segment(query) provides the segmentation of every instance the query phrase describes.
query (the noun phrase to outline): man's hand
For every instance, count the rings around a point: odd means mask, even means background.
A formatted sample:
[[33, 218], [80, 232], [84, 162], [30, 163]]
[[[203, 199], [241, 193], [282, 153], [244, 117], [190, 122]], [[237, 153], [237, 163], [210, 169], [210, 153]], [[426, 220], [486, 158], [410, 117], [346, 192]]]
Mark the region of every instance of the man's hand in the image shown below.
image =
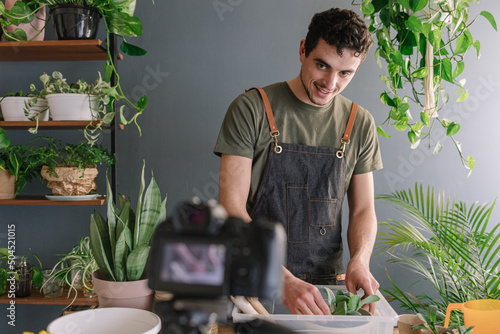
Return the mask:
[[[348, 265], [346, 275], [346, 279], [345, 281], [347, 290], [352, 293], [356, 293], [356, 290], [363, 289], [365, 295], [361, 298], [365, 298], [376, 293], [380, 285], [379, 284], [372, 275], [368, 267], [355, 259], [351, 259]], [[375, 303], [371, 303], [369, 306], [369, 312], [373, 314], [375, 311]]]
[[303, 281], [297, 278], [291, 273], [287, 269], [283, 268], [284, 274], [284, 285], [283, 302], [290, 312], [294, 314], [315, 315], [331, 315], [328, 306], [324, 300], [320, 291], [313, 285]]

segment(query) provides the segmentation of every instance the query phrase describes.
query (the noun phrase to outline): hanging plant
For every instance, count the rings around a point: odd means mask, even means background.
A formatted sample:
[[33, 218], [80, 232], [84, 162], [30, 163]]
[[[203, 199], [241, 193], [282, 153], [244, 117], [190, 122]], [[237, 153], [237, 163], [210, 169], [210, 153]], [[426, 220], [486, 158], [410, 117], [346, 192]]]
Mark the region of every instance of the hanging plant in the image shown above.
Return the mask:
[[383, 130], [382, 125], [393, 126], [399, 131], [406, 131], [412, 148], [416, 148], [424, 139], [429, 147], [435, 155], [442, 150], [442, 143], [431, 140], [431, 133], [441, 126], [454, 143], [460, 156], [462, 163], [471, 173], [476, 162], [469, 154], [466, 158], [462, 151], [461, 143], [454, 137], [460, 129], [460, 124], [441, 116], [440, 112], [450, 98], [444, 85], [457, 86], [457, 102], [465, 101], [469, 97], [464, 78], [459, 78], [465, 67], [465, 55], [471, 49], [475, 49], [478, 59], [480, 55], [480, 41], [473, 38], [469, 29], [479, 16], [485, 17], [496, 31], [498, 29], [492, 13], [485, 11], [474, 17], [469, 17], [469, 5], [480, 0], [365, 0], [360, 4], [353, 0], [352, 5], [359, 5], [369, 25], [369, 29], [376, 38], [375, 56], [378, 65], [386, 72], [379, 76], [388, 88], [380, 96], [381, 102], [390, 108], [386, 119], [377, 129], [380, 136], [391, 137]]

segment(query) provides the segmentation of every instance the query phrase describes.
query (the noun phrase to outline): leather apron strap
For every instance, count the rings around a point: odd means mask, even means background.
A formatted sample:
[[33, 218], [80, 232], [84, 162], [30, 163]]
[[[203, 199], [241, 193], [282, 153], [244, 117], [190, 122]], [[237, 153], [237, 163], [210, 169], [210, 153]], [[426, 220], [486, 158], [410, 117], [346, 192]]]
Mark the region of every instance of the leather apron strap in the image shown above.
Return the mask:
[[[254, 87], [244, 91], [247, 92], [250, 90], [255, 89], [259, 92], [264, 104], [266, 115], [269, 124], [271, 137], [274, 139], [275, 143], [274, 149], [277, 154], [281, 153], [282, 148], [278, 144], [277, 137], [280, 133], [277, 127], [270, 103], [266, 93], [262, 88]], [[341, 142], [340, 149], [336, 154], [339, 159], [343, 158], [345, 150], [345, 146], [350, 143], [350, 137], [356, 116], [357, 115], [358, 105], [353, 102], [351, 110]]]

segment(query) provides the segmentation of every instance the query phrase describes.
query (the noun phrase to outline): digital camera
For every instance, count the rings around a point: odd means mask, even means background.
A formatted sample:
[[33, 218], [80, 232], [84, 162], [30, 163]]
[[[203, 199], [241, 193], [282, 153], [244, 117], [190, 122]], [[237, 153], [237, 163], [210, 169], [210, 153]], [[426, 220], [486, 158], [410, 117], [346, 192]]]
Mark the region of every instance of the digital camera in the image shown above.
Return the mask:
[[171, 216], [157, 227], [153, 236], [149, 267], [149, 285], [151, 289], [172, 292], [176, 298], [193, 298], [204, 299], [230, 295], [235, 295], [274, 299], [280, 298], [282, 290], [282, 268], [285, 264], [286, 254], [286, 236], [283, 226], [276, 222], [253, 221], [248, 224], [241, 219], [227, 216], [226, 211], [214, 200], [202, 203], [198, 199], [179, 204]]

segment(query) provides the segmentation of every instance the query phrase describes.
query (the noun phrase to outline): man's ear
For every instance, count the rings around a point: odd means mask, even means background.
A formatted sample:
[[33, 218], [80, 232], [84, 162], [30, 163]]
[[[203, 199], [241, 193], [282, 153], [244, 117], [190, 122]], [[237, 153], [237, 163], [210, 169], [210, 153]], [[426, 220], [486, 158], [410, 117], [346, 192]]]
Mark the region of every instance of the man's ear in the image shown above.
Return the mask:
[[306, 57], [305, 54], [305, 39], [302, 39], [300, 43], [299, 52], [299, 58], [301, 63], [303, 63]]

